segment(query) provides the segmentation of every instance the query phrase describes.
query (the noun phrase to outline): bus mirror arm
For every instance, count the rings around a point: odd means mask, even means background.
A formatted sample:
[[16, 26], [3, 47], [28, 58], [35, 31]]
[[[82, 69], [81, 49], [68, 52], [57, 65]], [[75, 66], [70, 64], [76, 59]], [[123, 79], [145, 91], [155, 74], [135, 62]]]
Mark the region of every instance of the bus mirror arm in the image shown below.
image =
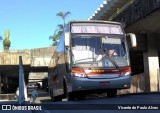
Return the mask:
[[135, 34], [131, 33], [127, 33], [129, 34], [125, 34], [130, 37], [131, 41], [131, 43], [132, 47], [136, 47], [137, 45], [136, 37]]

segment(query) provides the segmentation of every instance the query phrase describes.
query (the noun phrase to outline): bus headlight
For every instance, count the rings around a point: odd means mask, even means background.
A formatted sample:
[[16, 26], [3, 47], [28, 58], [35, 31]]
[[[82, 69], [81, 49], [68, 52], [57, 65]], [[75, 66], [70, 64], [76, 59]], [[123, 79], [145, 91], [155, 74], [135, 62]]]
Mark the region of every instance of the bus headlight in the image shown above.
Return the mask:
[[74, 76], [77, 77], [85, 78], [86, 76], [86, 74], [82, 73], [74, 73]]
[[127, 72], [123, 72], [119, 75], [122, 76], [127, 76], [131, 75], [131, 72], [129, 71]]

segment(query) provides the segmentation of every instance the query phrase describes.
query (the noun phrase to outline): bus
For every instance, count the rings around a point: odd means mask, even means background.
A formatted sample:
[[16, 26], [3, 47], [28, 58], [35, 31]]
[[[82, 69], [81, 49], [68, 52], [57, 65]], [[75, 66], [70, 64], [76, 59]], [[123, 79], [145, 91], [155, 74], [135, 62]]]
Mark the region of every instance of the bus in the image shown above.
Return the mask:
[[58, 44], [56, 49], [52, 57], [48, 67], [48, 88], [50, 96], [52, 101], [60, 101], [64, 98], [67, 98], [69, 100], [84, 99], [87, 94], [94, 93], [106, 93], [108, 97], [116, 97], [118, 89], [123, 89], [130, 88], [131, 80], [131, 70], [129, 56], [129, 49], [127, 43], [127, 38], [130, 37], [130, 43], [131, 47], [136, 47], [136, 39], [135, 34], [129, 33], [125, 34], [123, 29], [121, 23], [108, 21], [89, 20], [87, 21], [70, 21], [67, 25], [65, 31], [61, 37]]

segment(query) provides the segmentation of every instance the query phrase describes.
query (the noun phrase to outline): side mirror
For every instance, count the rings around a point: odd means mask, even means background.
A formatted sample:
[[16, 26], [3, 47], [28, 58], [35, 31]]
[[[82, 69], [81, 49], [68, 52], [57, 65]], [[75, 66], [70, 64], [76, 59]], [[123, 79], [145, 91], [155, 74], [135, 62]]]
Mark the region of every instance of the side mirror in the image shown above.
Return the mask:
[[131, 43], [132, 47], [136, 47], [137, 45], [136, 37], [135, 34], [131, 33], [128, 33], [127, 36], [129, 36], [131, 40]]
[[67, 32], [65, 34], [65, 47], [69, 47], [70, 45], [70, 34], [71, 33]]

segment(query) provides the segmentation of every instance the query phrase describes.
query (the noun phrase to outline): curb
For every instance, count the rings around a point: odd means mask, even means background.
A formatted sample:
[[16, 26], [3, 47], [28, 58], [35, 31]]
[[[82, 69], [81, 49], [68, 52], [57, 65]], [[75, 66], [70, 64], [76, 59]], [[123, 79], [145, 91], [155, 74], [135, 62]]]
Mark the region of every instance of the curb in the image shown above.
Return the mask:
[[154, 92], [146, 92], [134, 93], [122, 94], [116, 95], [119, 96], [132, 95], [143, 95], [156, 94], [160, 94], [160, 92], [156, 91]]

